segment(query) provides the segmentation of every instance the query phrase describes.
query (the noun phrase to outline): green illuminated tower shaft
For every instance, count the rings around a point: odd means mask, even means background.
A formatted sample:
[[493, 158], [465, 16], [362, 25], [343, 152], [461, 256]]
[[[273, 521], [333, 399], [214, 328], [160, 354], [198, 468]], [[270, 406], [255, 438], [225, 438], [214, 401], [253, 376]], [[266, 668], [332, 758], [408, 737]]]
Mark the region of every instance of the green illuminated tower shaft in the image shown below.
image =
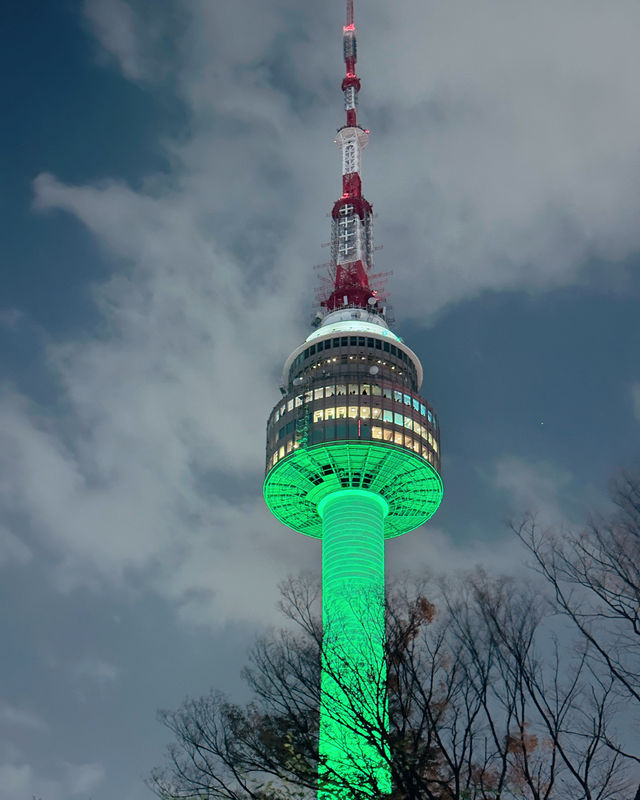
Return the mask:
[[375, 785], [382, 794], [391, 791], [388, 763], [383, 733], [386, 729], [386, 673], [384, 655], [384, 519], [388, 513], [388, 505], [381, 497], [367, 490], [343, 489], [329, 495], [319, 503], [318, 509], [323, 522], [322, 571], [323, 621], [324, 637], [323, 654], [321, 726], [319, 744], [320, 765], [319, 798], [350, 797], [349, 786]]
[[357, 123], [357, 104], [360, 81], [355, 72], [357, 52], [352, 0], [347, 0], [347, 18], [342, 34], [346, 72], [342, 82], [347, 120], [335, 139], [342, 152], [342, 193], [331, 211], [331, 288], [325, 292], [314, 330], [284, 363], [280, 400], [268, 418], [264, 497], [274, 516], [295, 531], [323, 540], [323, 640], [319, 742], [319, 800], [351, 800], [354, 796], [378, 798], [391, 791], [387, 714], [384, 615], [384, 539], [401, 535], [422, 525], [435, 512], [442, 498], [439, 425], [436, 414], [419, 392], [424, 374], [418, 357], [389, 327], [384, 297], [373, 285], [373, 206], [363, 197], [360, 171], [361, 157], [370, 133]]

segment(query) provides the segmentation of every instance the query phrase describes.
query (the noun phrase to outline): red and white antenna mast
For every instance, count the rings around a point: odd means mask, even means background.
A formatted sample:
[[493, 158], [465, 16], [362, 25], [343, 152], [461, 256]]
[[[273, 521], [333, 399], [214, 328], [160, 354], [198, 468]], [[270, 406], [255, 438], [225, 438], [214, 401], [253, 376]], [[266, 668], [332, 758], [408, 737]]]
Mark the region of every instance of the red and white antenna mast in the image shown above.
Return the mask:
[[358, 93], [362, 85], [356, 73], [357, 47], [353, 0], [346, 0], [346, 23], [343, 27], [343, 43], [345, 67], [345, 76], [342, 82], [346, 115], [346, 124], [338, 130], [336, 141], [342, 152], [342, 195], [333, 206], [331, 233], [331, 275], [333, 279], [333, 288], [330, 294], [320, 302], [330, 312], [345, 307], [359, 307], [379, 314], [383, 311], [378, 306], [378, 297], [370, 284], [370, 275], [373, 264], [373, 214], [371, 205], [362, 195], [361, 166], [361, 154], [368, 141], [369, 131], [361, 127], [357, 121]]

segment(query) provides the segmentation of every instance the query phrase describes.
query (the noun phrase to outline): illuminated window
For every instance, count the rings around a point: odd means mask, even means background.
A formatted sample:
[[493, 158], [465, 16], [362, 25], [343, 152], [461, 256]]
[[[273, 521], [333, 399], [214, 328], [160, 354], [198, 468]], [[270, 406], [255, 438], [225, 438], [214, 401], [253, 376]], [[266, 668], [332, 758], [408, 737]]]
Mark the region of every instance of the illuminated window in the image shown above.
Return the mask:
[[420, 411], [421, 415], [425, 416], [426, 414], [426, 410], [424, 404], [420, 404]]
[[421, 448], [420, 442], [417, 440], [415, 440], [413, 444], [413, 448], [416, 453], [419, 454], [420, 454]]
[[405, 436], [404, 446], [412, 450], [413, 446], [413, 440], [411, 437]]
[[361, 406], [360, 409], [360, 415], [363, 419], [367, 419], [370, 418], [371, 414], [371, 408], [368, 406]]
[[380, 419], [382, 416], [382, 410], [378, 407], [373, 407], [371, 410], [371, 415], [373, 419]]
[[287, 411], [292, 411], [294, 403], [294, 400], [292, 399], [288, 401], [287, 406]]
[[437, 441], [434, 438], [432, 445], [435, 452], [437, 453], [439, 448], [438, 447]]
[[307, 403], [312, 401], [313, 393], [314, 392], [310, 391], [304, 393], [304, 402]]
[[360, 387], [360, 393], [363, 395], [370, 395], [371, 393], [371, 386], [368, 384], [362, 384]]
[[342, 385], [338, 384], [336, 388], [336, 394], [339, 395], [345, 395], [346, 393], [346, 385]]
[[402, 403], [402, 392], [398, 391], [399, 390], [394, 390], [393, 392], [394, 400], [399, 403]]
[[351, 395], [355, 394], [356, 396], [358, 393], [358, 384], [349, 384], [349, 394]]
[[337, 419], [346, 418], [346, 407], [337, 407], [336, 410]]
[[293, 447], [293, 443], [291, 439], [287, 442], [286, 451], [288, 453], [290, 453], [292, 451]]
[[283, 444], [279, 449], [279, 457], [280, 459], [284, 457], [285, 453], [285, 448]]
[[272, 463], [275, 464], [276, 464], [278, 460], [278, 455], [277, 451], [273, 453]]
[[381, 387], [378, 385], [373, 384], [375, 385], [371, 385], [371, 392], [373, 396], [381, 396], [382, 392]]
[[330, 408], [325, 408], [325, 419], [327, 420], [331, 420], [335, 419], [335, 407], [328, 407]]
[[404, 393], [403, 398], [405, 404], [410, 406], [412, 401], [412, 399], [409, 394], [405, 394]]
[[412, 418], [405, 416], [404, 419], [404, 424], [405, 428], [407, 428], [411, 430], [413, 429], [413, 422]]
[[431, 433], [427, 433], [427, 437], [426, 437], [430, 445], [433, 445], [434, 440], [432, 435]]
[[402, 445], [403, 443], [403, 434], [399, 432], [394, 432], [394, 443], [398, 445]]
[[385, 409], [383, 412], [383, 420], [386, 422], [393, 422], [393, 414], [394, 413], [389, 410]]
[[300, 395], [295, 398], [295, 405], [296, 407], [300, 407], [302, 404], [302, 395]]
[[383, 395], [385, 398], [392, 399], [393, 395], [392, 396], [392, 391], [390, 388], [384, 387], [383, 390]]
[[418, 400], [414, 398], [413, 397], [412, 404], [414, 409], [415, 409], [418, 413], [420, 409], [420, 405]]
[[349, 416], [351, 418], [356, 419], [358, 416], [358, 407], [356, 406], [350, 406], [348, 410]]
[[403, 425], [403, 415], [399, 413], [395, 412], [397, 413], [394, 413], [394, 424], [401, 426]]
[[432, 425], [434, 421], [433, 416], [431, 411], [429, 410], [427, 413], [428, 421], [432, 423]]
[[326, 398], [331, 397], [335, 395], [335, 388], [334, 384], [329, 386], [325, 386], [325, 396]]
[[274, 422], [276, 422], [278, 421], [280, 417], [280, 413], [279, 410], [276, 410], [274, 417]]
[[322, 399], [323, 395], [323, 388], [318, 388], [314, 390], [314, 400]]
[[324, 417], [324, 411], [323, 409], [319, 409], [315, 411], [314, 412], [313, 419], [314, 423], [323, 421]]
[[384, 439], [388, 441], [393, 441], [393, 431], [390, 429], [386, 429], [385, 427], [384, 432]]
[[375, 439], [382, 439], [382, 428], [378, 426], [372, 426], [372, 438]]

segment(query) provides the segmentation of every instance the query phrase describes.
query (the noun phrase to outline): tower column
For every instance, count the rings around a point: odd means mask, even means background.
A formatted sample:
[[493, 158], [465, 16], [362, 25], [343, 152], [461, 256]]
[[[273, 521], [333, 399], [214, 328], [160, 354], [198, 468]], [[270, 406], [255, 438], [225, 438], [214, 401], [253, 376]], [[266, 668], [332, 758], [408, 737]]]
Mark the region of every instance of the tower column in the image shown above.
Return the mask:
[[384, 520], [389, 510], [388, 504], [380, 495], [368, 490], [345, 488], [329, 494], [318, 504], [318, 512], [322, 519], [323, 662], [321, 679], [319, 800], [341, 800], [352, 796], [348, 786], [372, 787], [371, 795], [376, 797], [391, 791], [390, 773], [381, 734], [387, 727], [384, 597]]

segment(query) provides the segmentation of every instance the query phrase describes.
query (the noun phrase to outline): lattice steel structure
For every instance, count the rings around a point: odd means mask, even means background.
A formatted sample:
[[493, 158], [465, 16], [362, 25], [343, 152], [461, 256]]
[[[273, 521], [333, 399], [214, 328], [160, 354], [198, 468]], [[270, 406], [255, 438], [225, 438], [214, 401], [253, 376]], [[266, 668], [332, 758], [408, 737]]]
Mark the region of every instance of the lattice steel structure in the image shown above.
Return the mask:
[[281, 399], [270, 414], [267, 426], [265, 500], [273, 515], [294, 531], [322, 539], [323, 611], [324, 634], [320, 720], [320, 759], [318, 796], [322, 800], [347, 800], [355, 786], [376, 798], [391, 791], [389, 755], [386, 740], [386, 671], [384, 659], [384, 538], [395, 537], [419, 527], [433, 515], [442, 500], [439, 424], [434, 410], [419, 393], [424, 374], [419, 358], [389, 327], [382, 298], [372, 287], [372, 208], [361, 192], [360, 163], [369, 132], [357, 125], [356, 112], [360, 81], [355, 73], [356, 39], [352, 0], [347, 0], [347, 20], [343, 30], [346, 75], [343, 81], [347, 119], [336, 139], [342, 151], [343, 192], [332, 211], [332, 260], [329, 270], [330, 290], [322, 299], [318, 326], [284, 363]]

